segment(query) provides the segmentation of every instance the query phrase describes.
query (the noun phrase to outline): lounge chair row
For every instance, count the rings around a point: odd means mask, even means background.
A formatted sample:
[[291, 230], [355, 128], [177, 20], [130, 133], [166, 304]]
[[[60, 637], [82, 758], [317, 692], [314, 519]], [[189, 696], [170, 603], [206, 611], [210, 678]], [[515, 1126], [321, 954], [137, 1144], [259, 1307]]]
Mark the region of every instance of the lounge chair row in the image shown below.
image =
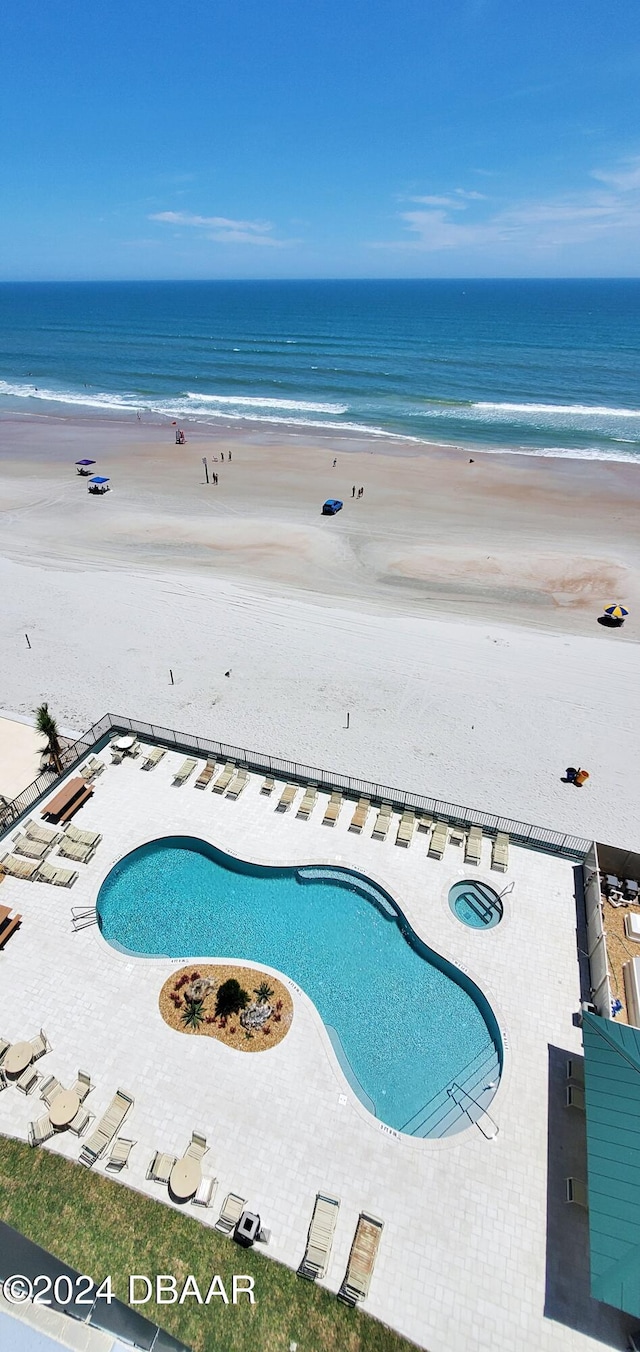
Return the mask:
[[[350, 1252], [347, 1268], [337, 1298], [352, 1306], [367, 1296], [383, 1228], [383, 1222], [365, 1212], [361, 1212], [358, 1221]], [[312, 1281], [325, 1276], [328, 1268], [340, 1204], [338, 1200], [321, 1194], [317, 1194], [307, 1238], [305, 1253], [298, 1270], [298, 1275]]]
[[0, 869], [6, 874], [23, 880], [42, 882], [60, 886], [70, 887], [77, 879], [78, 873], [70, 870], [55, 868], [46, 861], [40, 862], [17, 858], [11, 855], [5, 855], [0, 861]]

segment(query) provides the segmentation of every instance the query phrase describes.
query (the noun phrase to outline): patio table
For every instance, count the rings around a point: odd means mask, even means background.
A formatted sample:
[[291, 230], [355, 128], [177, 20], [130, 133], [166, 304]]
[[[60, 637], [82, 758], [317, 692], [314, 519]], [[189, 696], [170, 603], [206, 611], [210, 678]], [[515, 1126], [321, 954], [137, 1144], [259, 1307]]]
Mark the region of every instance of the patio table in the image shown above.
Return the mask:
[[118, 738], [113, 741], [112, 746], [118, 750], [125, 752], [131, 750], [135, 743], [136, 739], [135, 735], [126, 735]]
[[34, 1053], [33, 1048], [29, 1042], [25, 1041], [21, 1041], [12, 1045], [7, 1052], [3, 1062], [3, 1069], [6, 1074], [13, 1077], [17, 1077], [23, 1073], [32, 1062]]
[[177, 1161], [171, 1172], [169, 1186], [171, 1193], [179, 1200], [187, 1200], [195, 1194], [201, 1180], [201, 1166], [200, 1161], [187, 1155]]
[[52, 1100], [49, 1110], [49, 1116], [52, 1126], [58, 1129], [65, 1129], [75, 1116], [80, 1106], [80, 1101], [76, 1092], [72, 1090], [63, 1090]]

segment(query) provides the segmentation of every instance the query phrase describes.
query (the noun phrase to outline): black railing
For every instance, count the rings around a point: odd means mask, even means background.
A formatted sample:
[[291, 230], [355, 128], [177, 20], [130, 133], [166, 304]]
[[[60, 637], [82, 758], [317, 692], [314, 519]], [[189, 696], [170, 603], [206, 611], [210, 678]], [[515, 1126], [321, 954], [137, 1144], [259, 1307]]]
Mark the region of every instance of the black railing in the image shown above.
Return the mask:
[[[106, 714], [74, 743], [64, 748], [61, 758], [65, 775], [115, 733], [132, 733], [150, 742], [203, 757], [215, 757], [233, 761], [250, 770], [304, 783], [311, 782], [328, 791], [340, 790], [355, 797], [365, 795], [375, 802], [389, 802], [398, 810], [413, 809], [462, 827], [479, 826], [487, 835], [508, 834], [512, 843], [577, 860], [585, 859], [592, 842], [576, 836], [521, 822], [505, 817], [450, 803], [409, 791], [405, 791], [336, 772], [310, 767], [301, 763], [240, 748], [224, 743], [118, 715]], [[13, 800], [0, 807], [0, 836], [43, 797], [56, 781], [56, 774], [47, 770]]]

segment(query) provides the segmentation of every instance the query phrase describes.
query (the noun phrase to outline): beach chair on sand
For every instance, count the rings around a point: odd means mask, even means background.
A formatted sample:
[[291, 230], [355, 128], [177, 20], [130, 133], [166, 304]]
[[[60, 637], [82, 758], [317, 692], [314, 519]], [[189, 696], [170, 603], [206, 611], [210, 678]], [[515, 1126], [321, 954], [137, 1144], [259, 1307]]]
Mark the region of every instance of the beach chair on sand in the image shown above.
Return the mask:
[[505, 872], [508, 866], [509, 852], [509, 836], [505, 833], [498, 833], [493, 843], [491, 867], [496, 871]]
[[81, 829], [71, 823], [66, 826], [64, 834], [65, 840], [70, 840], [78, 844], [96, 848], [102, 839], [102, 835], [98, 832]]
[[318, 789], [316, 784], [308, 784], [300, 804], [298, 808], [296, 816], [301, 819], [308, 820], [317, 800], [318, 794]]
[[35, 880], [41, 882], [59, 886], [69, 887], [73, 885], [79, 876], [77, 872], [67, 869], [57, 868], [53, 866], [46, 861], [43, 861], [38, 870]]
[[194, 787], [203, 790], [207, 787], [215, 772], [217, 763], [215, 758], [209, 758], [206, 763], [203, 769], [198, 776], [195, 781]]
[[337, 1298], [347, 1304], [353, 1306], [367, 1296], [383, 1228], [383, 1222], [364, 1213], [360, 1215], [351, 1249], [346, 1273]]
[[215, 1224], [215, 1228], [225, 1234], [230, 1234], [235, 1228], [242, 1215], [245, 1205], [245, 1200], [238, 1195], [229, 1192], [225, 1200], [219, 1217]]
[[156, 1150], [146, 1175], [147, 1180], [164, 1184], [168, 1184], [171, 1172], [176, 1162], [177, 1157]]
[[0, 867], [6, 874], [24, 880], [33, 881], [38, 871], [38, 863], [35, 861], [30, 861], [26, 859], [20, 859], [10, 855], [6, 855], [0, 861]]
[[266, 777], [260, 790], [260, 793], [267, 796], [271, 795], [275, 786], [275, 780], [271, 777]]
[[466, 843], [464, 858], [465, 863], [480, 864], [481, 860], [482, 834], [481, 828], [473, 825], [469, 830]]
[[411, 810], [404, 810], [399, 824], [395, 844], [406, 848], [410, 845], [415, 825], [415, 813]]
[[141, 765], [142, 770], [149, 771], [159, 764], [166, 754], [166, 748], [156, 747], [150, 749], [147, 755], [145, 756]]
[[119, 1173], [127, 1166], [130, 1153], [136, 1142], [122, 1137], [118, 1137], [112, 1147], [109, 1158], [106, 1163], [106, 1169], [110, 1171]]
[[357, 804], [355, 811], [348, 829], [351, 832], [361, 833], [365, 824], [371, 805], [371, 800], [367, 797], [360, 797]]
[[175, 786], [180, 786], [184, 784], [195, 768], [197, 763], [195, 759], [191, 758], [186, 758], [172, 779]]
[[392, 804], [384, 801], [378, 811], [376, 821], [372, 833], [372, 839], [385, 840], [388, 832], [392, 817], [393, 809]]
[[240, 769], [236, 774], [230, 785], [226, 795], [230, 799], [237, 800], [249, 781], [249, 773], [244, 769]]
[[325, 811], [322, 824], [328, 825], [333, 827], [337, 819], [341, 809], [343, 801], [342, 793], [338, 791], [334, 791], [331, 795]]
[[224, 793], [234, 776], [236, 771], [235, 762], [229, 761], [225, 765], [221, 774], [213, 784], [213, 792], [220, 794]]
[[29, 821], [24, 828], [24, 832], [27, 837], [32, 840], [52, 847], [57, 843], [60, 838], [60, 833], [56, 831], [41, 825], [33, 821]]
[[50, 1121], [49, 1115], [45, 1114], [38, 1119], [30, 1123], [28, 1133], [29, 1146], [35, 1147], [40, 1145], [49, 1139], [54, 1135], [54, 1129]]
[[438, 859], [442, 859], [444, 851], [446, 847], [448, 836], [448, 822], [437, 820], [434, 826], [427, 856]]
[[328, 1267], [340, 1203], [336, 1199], [317, 1194], [307, 1238], [305, 1253], [297, 1272], [299, 1276], [312, 1281], [325, 1276]]
[[275, 809], [278, 812], [285, 812], [290, 808], [297, 794], [299, 786], [296, 784], [289, 783], [284, 788]]

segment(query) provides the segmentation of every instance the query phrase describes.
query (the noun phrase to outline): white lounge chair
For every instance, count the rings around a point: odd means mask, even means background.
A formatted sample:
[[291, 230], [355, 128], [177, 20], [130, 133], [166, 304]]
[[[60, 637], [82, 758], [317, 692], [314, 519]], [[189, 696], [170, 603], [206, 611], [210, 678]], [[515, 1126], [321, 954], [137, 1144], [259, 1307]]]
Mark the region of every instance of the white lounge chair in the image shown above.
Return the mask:
[[340, 1204], [338, 1200], [321, 1194], [317, 1194], [308, 1234], [304, 1257], [297, 1271], [298, 1275], [308, 1280], [315, 1280], [323, 1277], [327, 1271]]
[[144, 771], [149, 771], [159, 764], [166, 754], [166, 749], [157, 746], [152, 748], [144, 758], [141, 767]]
[[442, 859], [447, 842], [449, 827], [446, 821], [437, 820], [433, 829], [428, 851], [428, 856], [439, 860]]
[[183, 785], [192, 773], [196, 766], [197, 762], [195, 758], [186, 758], [176, 773], [173, 778], [173, 785], [178, 786]]
[[57, 868], [52, 865], [47, 861], [43, 861], [40, 865], [36, 874], [35, 881], [52, 885], [68, 887], [72, 886], [76, 881], [78, 877], [78, 872], [69, 869]]
[[86, 864], [89, 863], [95, 852], [96, 846], [81, 843], [71, 839], [63, 838], [58, 847], [58, 856], [71, 859], [75, 862]]
[[98, 832], [78, 828], [72, 822], [65, 827], [64, 836], [65, 841], [70, 840], [77, 844], [96, 848], [102, 839], [102, 834]]
[[299, 785], [290, 783], [284, 787], [275, 810], [278, 812], [285, 812], [289, 810], [298, 792]]
[[16, 854], [23, 856], [29, 859], [41, 860], [51, 848], [51, 843], [32, 839], [25, 834], [15, 837], [13, 844], [13, 848]]
[[215, 1228], [225, 1234], [230, 1234], [235, 1228], [242, 1215], [245, 1206], [246, 1200], [235, 1194], [229, 1193], [224, 1201], [223, 1206], [218, 1219], [215, 1223]]
[[226, 763], [221, 773], [212, 785], [213, 793], [220, 794], [224, 793], [234, 776], [236, 771], [235, 763], [230, 761]]
[[250, 777], [248, 772], [244, 769], [239, 769], [228, 788], [226, 796], [232, 800], [237, 800], [247, 785]]
[[118, 1132], [127, 1114], [133, 1105], [134, 1099], [119, 1088], [111, 1103], [83, 1147], [78, 1161], [87, 1167], [91, 1167], [105, 1152], [114, 1137]]
[[471, 863], [475, 865], [479, 865], [481, 861], [482, 839], [482, 831], [480, 827], [476, 826], [471, 826], [468, 832], [464, 856], [465, 863]]
[[318, 798], [318, 789], [316, 784], [310, 783], [306, 788], [296, 814], [297, 818], [308, 820]]
[[33, 881], [38, 872], [38, 862], [25, 859], [19, 859], [7, 853], [0, 861], [0, 867], [7, 875], [24, 880]]
[[492, 850], [492, 859], [491, 866], [494, 870], [503, 872], [507, 871], [509, 855], [509, 836], [505, 833], [498, 833], [493, 843]]
[[41, 825], [33, 821], [28, 821], [24, 827], [24, 834], [34, 841], [46, 844], [50, 846], [55, 845], [60, 838], [60, 833], [56, 831]]
[[331, 795], [325, 811], [322, 824], [328, 825], [333, 827], [339, 815], [343, 802], [343, 797], [342, 793], [338, 791], [334, 791]]
[[398, 828], [395, 844], [406, 848], [410, 845], [415, 825], [415, 813], [411, 810], [405, 810], [402, 815]]
[[271, 777], [266, 777], [260, 789], [260, 793], [267, 796], [271, 795], [275, 786], [275, 780]]
[[350, 824], [348, 828], [350, 832], [361, 833], [365, 824], [371, 805], [371, 800], [367, 797], [360, 797]]
[[387, 835], [392, 818], [393, 808], [391, 803], [387, 802], [383, 802], [378, 811], [372, 834], [372, 839], [385, 840]]

